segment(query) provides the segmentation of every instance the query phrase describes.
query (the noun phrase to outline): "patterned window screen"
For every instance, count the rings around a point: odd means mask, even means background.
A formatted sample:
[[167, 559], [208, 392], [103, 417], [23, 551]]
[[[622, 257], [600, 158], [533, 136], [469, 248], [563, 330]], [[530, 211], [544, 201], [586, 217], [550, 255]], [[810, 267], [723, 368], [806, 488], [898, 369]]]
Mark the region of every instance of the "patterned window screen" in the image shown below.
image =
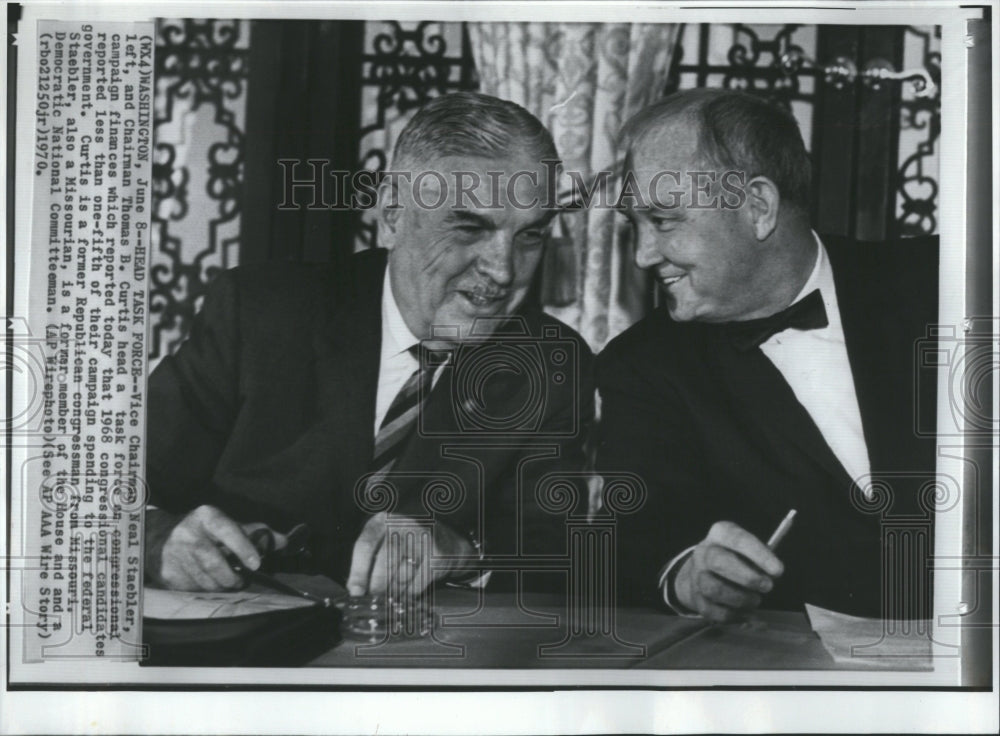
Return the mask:
[[[160, 21], [157, 36], [153, 187], [154, 206], [151, 281], [151, 367], [180, 344], [215, 272], [239, 264], [242, 192], [251, 23], [246, 20], [165, 20]], [[479, 83], [467, 35], [461, 22], [367, 22], [362, 63], [359, 168], [377, 171], [385, 167], [396, 137], [414, 111], [430, 97], [460, 89], [478, 89]], [[817, 26], [786, 25], [699, 24], [684, 27], [666, 90], [702, 86], [723, 86], [750, 89], [786, 104], [798, 119], [809, 146], [817, 97], [822, 91], [821, 73], [808, 63], [792, 74], [778, 68], [783, 53], [794, 49], [808, 59], [817, 58]], [[901, 85], [894, 223], [899, 235], [931, 234], [937, 231], [938, 141], [940, 130], [940, 95], [919, 98], [910, 84]], [[940, 29], [902, 27], [902, 61], [905, 68], [925, 68], [937, 79], [940, 62]], [[358, 215], [355, 249], [374, 245], [371, 211]]]
[[[768, 96], [789, 108], [799, 122], [807, 149], [812, 141], [814, 108], [826, 82], [814, 67], [832, 60], [817, 57], [818, 27], [813, 25], [785, 25], [699, 24], [685, 27], [671, 87], [677, 89], [706, 86], [744, 89]], [[925, 235], [937, 233], [937, 208], [940, 120], [940, 89], [928, 97], [918, 97], [914, 84], [904, 83], [899, 86], [899, 126], [894, 215], [896, 231], [901, 236]], [[940, 27], [901, 26], [902, 69], [925, 69], [933, 79], [940, 80]], [[789, 51], [815, 63], [804, 63], [796, 74], [780, 70], [780, 58]]]
[[207, 286], [218, 271], [238, 265], [239, 257], [248, 50], [250, 41], [249, 20], [162, 20], [158, 22], [155, 61], [155, 93], [152, 237], [150, 280], [151, 304], [150, 370], [162, 356], [172, 353], [182, 341]]
[[[373, 21], [366, 23], [362, 73], [361, 136], [359, 151], [362, 169], [378, 172], [386, 169], [396, 139], [416, 110], [432, 97], [458, 90], [477, 90], [479, 85], [461, 23]], [[373, 217], [374, 210], [361, 213], [355, 248], [361, 250], [375, 245]]]

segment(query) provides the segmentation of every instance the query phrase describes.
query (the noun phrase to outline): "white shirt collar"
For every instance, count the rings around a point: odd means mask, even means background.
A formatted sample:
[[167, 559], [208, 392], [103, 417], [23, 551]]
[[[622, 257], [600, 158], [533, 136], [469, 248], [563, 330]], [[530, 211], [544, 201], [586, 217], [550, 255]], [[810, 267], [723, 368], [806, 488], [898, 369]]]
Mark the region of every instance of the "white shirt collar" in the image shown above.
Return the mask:
[[820, 289], [828, 319], [831, 325], [835, 323], [839, 324], [840, 320], [832, 268], [826, 249], [817, 233], [812, 231], [817, 247], [816, 260], [810, 276], [792, 303], [796, 303], [816, 289]]
[[392, 289], [388, 264], [384, 276], [382, 299], [382, 345], [381, 354], [383, 358], [391, 358], [408, 351], [420, 341], [409, 329], [400, 311]]

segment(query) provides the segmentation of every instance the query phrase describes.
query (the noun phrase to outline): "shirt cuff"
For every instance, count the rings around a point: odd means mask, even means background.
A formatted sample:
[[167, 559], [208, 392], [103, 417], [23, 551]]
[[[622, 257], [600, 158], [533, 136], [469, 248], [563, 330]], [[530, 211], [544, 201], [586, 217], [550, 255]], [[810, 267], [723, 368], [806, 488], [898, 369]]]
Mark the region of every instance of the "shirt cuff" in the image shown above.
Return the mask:
[[659, 578], [658, 586], [662, 593], [664, 602], [671, 611], [683, 617], [690, 618], [701, 618], [698, 614], [684, 606], [677, 601], [674, 586], [677, 573], [693, 552], [695, 545], [684, 550], [668, 562], [661, 571]]
[[444, 584], [448, 587], [467, 589], [484, 589], [488, 583], [492, 574], [491, 569], [478, 574], [474, 579], [467, 579], [460, 581], [448, 581]]
[[[476, 573], [475, 571], [469, 573], [464, 577], [454, 580], [446, 581], [446, 586], [471, 589], [484, 589], [488, 583], [492, 574], [492, 570], [488, 570]], [[484, 559], [485, 555], [482, 544], [474, 531], [471, 530], [466, 533], [466, 539], [472, 546], [477, 554], [480, 561]]]

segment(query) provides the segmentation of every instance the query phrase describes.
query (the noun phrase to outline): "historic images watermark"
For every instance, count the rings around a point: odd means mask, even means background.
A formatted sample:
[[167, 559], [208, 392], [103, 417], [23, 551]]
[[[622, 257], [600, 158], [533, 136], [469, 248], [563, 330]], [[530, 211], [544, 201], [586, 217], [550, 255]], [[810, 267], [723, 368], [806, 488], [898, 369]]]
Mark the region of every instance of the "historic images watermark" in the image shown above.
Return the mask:
[[[743, 171], [660, 170], [642, 184], [630, 169], [622, 173], [606, 169], [591, 173], [563, 169], [558, 160], [542, 160], [542, 170], [487, 170], [483, 173], [471, 170], [375, 171], [351, 171], [332, 169], [327, 159], [279, 159], [277, 163], [282, 173], [282, 198], [278, 210], [366, 210], [375, 206], [382, 190], [388, 206], [397, 207], [406, 200], [425, 210], [452, 209], [533, 209], [554, 210], [599, 208], [676, 210], [681, 208], [702, 209], [741, 209], [747, 202], [746, 184], [754, 178]], [[531, 192], [544, 191], [544, 196], [527, 195], [526, 184]]]

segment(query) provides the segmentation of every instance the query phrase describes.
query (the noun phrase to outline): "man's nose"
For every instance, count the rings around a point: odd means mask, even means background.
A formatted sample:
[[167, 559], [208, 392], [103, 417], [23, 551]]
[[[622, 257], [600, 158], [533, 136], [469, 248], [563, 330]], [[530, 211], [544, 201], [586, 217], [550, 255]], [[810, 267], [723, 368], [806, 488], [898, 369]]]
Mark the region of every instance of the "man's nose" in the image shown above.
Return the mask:
[[514, 235], [498, 229], [493, 235], [483, 246], [478, 259], [477, 266], [479, 271], [490, 278], [499, 286], [508, 286], [512, 282], [514, 275], [513, 255], [514, 251]]
[[664, 256], [657, 246], [656, 238], [649, 234], [643, 234], [640, 230], [636, 236], [637, 240], [635, 252], [635, 261], [638, 268], [647, 269], [657, 265], [663, 262]]

